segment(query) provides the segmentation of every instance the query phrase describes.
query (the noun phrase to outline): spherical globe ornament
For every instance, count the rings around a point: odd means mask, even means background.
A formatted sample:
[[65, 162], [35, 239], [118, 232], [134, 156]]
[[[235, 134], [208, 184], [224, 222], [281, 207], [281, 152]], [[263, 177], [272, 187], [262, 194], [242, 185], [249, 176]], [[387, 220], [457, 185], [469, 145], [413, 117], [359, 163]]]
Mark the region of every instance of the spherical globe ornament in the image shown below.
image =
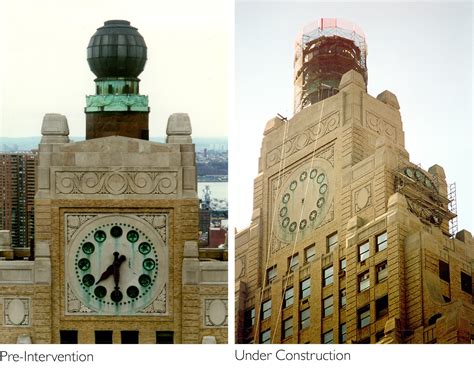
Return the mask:
[[87, 50], [87, 61], [92, 72], [99, 78], [137, 78], [144, 69], [147, 58], [147, 48], [143, 38], [136, 28], [131, 26], [129, 21], [121, 20], [109, 20], [104, 23], [104, 26], [100, 27], [91, 38]]

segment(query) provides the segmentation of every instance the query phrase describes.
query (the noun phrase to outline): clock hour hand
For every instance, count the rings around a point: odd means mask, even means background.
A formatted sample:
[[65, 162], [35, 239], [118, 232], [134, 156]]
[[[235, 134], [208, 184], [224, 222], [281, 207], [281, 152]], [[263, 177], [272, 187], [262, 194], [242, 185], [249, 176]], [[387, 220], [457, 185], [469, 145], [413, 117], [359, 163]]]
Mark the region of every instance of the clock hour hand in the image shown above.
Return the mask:
[[113, 265], [109, 265], [104, 273], [103, 272], [100, 278], [96, 283], [96, 285], [100, 282], [106, 279], [114, 273], [114, 265], [112, 264]]

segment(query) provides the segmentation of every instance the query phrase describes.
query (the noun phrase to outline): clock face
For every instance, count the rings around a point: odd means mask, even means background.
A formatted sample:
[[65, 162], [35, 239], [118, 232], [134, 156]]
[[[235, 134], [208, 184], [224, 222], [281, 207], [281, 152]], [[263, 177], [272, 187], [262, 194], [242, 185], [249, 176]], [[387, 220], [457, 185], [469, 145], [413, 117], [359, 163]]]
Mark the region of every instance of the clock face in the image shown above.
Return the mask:
[[275, 204], [277, 209], [275, 212], [277, 215], [274, 219], [278, 224], [275, 230], [278, 238], [283, 241], [288, 243], [309, 236], [310, 232], [319, 226], [324, 219], [329, 208], [332, 202], [332, 197], [333, 183], [330, 163], [320, 158], [313, 160], [313, 164], [306, 163], [294, 170], [282, 186], [279, 195]]
[[69, 254], [67, 260], [68, 281], [76, 296], [85, 306], [102, 314], [110, 314], [133, 315], [148, 305], [157, 297], [167, 278], [167, 254], [163, 241], [153, 228], [145, 221], [137, 217], [128, 215], [109, 215], [96, 218], [83, 225], [75, 235], [69, 246]]

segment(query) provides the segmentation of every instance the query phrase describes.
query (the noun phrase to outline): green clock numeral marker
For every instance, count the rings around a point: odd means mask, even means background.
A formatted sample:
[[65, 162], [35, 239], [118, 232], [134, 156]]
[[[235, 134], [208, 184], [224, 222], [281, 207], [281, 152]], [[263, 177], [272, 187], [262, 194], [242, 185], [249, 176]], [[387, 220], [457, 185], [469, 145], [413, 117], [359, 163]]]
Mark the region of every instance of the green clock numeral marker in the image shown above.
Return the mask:
[[105, 241], [106, 239], [106, 233], [104, 231], [100, 230], [97, 230], [94, 235], [94, 239], [99, 243], [101, 243]]
[[141, 254], [146, 255], [151, 252], [151, 247], [149, 243], [145, 242], [142, 243], [141, 242], [138, 249]]
[[110, 232], [112, 237], [117, 238], [118, 238], [123, 235], [121, 234], [123, 233], [122, 228], [118, 226], [115, 226], [111, 228]]
[[148, 271], [150, 271], [154, 269], [156, 264], [154, 260], [150, 258], [148, 258], [143, 261], [143, 268]]
[[128, 287], [126, 292], [128, 297], [133, 298], [131, 299], [138, 297], [139, 293], [139, 289], [135, 286], [132, 286]]
[[91, 287], [95, 282], [95, 280], [94, 276], [90, 274], [86, 274], [83, 278], [82, 280], [83, 284], [87, 287]]
[[143, 287], [146, 287], [150, 285], [151, 284], [151, 280], [150, 276], [144, 274], [140, 276], [138, 280], [139, 284]]
[[78, 261], [78, 266], [82, 271], [86, 271], [90, 269], [91, 264], [89, 260], [85, 258], [83, 258]]
[[95, 249], [94, 245], [90, 242], [87, 242], [83, 244], [82, 249], [84, 253], [88, 255], [92, 254], [95, 250]]
[[127, 234], [127, 240], [132, 243], [135, 243], [139, 238], [139, 233], [134, 230], [130, 230]]
[[97, 286], [94, 291], [95, 296], [102, 299], [103, 298], [106, 296], [107, 292], [106, 288], [103, 286]]

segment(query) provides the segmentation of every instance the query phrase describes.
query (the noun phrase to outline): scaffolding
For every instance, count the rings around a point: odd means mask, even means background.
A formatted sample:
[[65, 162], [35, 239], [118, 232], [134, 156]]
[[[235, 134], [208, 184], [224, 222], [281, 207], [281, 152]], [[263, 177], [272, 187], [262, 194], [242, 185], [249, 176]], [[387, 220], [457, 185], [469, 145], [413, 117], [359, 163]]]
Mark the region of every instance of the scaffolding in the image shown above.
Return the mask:
[[343, 74], [353, 69], [362, 74], [366, 84], [368, 79], [366, 62], [367, 54], [367, 47], [363, 31], [357, 26], [347, 21], [339, 19], [322, 19], [306, 26], [298, 36], [295, 43], [294, 74], [294, 112], [296, 113], [313, 104], [338, 93], [339, 83]]
[[456, 215], [456, 216], [449, 220], [449, 232], [451, 236], [451, 237], [455, 237], [458, 231], [457, 207], [456, 190], [456, 183], [450, 183], [448, 189], [448, 196], [449, 202], [448, 207], [451, 212]]

